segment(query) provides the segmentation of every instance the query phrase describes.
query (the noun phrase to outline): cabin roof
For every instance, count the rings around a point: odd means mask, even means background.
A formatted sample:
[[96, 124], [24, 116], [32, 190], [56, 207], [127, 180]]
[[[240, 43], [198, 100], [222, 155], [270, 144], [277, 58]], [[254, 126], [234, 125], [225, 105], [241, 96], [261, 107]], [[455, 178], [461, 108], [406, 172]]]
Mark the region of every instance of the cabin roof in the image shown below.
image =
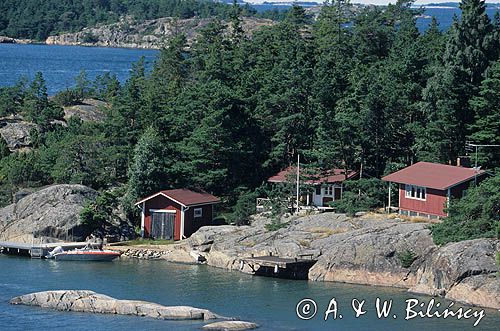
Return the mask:
[[188, 189], [182, 189], [163, 190], [144, 198], [134, 204], [136, 205], [140, 204], [157, 196], [161, 195], [178, 203], [186, 207], [189, 206], [208, 204], [213, 204], [220, 203], [220, 199], [208, 193], [201, 191], [195, 191]]
[[452, 187], [467, 181], [477, 176], [485, 173], [485, 171], [471, 168], [462, 167], [426, 162], [419, 162], [403, 169], [383, 177], [382, 180], [392, 182], [403, 184], [408, 184], [441, 190], [445, 190]]
[[[335, 183], [342, 182], [347, 179], [350, 179], [357, 175], [357, 171], [347, 170], [347, 175], [345, 169], [335, 169], [323, 170], [317, 169], [305, 168], [300, 170], [300, 174], [302, 178], [305, 178], [304, 182], [310, 184], [318, 184]], [[296, 166], [290, 166], [282, 170], [275, 175], [268, 178], [268, 182], [276, 183], [291, 182], [295, 180], [297, 170]]]

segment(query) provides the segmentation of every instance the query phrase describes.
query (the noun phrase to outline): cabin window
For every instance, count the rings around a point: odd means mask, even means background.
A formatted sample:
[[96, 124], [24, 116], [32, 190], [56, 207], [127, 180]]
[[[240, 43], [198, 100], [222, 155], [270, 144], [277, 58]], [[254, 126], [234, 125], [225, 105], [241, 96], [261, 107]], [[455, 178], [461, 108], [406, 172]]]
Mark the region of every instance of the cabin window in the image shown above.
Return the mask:
[[332, 196], [333, 196], [333, 186], [326, 186], [325, 189], [325, 195]]
[[427, 188], [414, 185], [410, 185], [406, 184], [405, 187], [405, 197], [408, 198], [420, 200], [426, 200], [426, 189]]
[[195, 208], [194, 211], [194, 215], [195, 219], [197, 217], [202, 217], [202, 208]]

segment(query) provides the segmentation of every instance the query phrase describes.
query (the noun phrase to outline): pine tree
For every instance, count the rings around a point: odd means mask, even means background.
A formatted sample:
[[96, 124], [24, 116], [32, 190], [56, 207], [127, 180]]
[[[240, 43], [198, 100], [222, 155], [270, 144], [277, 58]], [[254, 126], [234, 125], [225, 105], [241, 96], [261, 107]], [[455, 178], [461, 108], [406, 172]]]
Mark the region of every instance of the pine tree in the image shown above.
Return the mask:
[[128, 194], [128, 198], [132, 201], [151, 194], [162, 189], [167, 188], [162, 186], [164, 182], [165, 173], [164, 162], [165, 155], [158, 132], [152, 128], [147, 128], [140, 138], [134, 149], [134, 154], [131, 163], [129, 171]]
[[[481, 84], [479, 95], [471, 99], [470, 104], [475, 113], [475, 121], [471, 126], [471, 134], [468, 139], [477, 144], [495, 144], [500, 145], [500, 62], [496, 62], [491, 68], [486, 79]], [[485, 168], [492, 168], [500, 165], [500, 147], [485, 147], [480, 150], [478, 157], [478, 164]]]

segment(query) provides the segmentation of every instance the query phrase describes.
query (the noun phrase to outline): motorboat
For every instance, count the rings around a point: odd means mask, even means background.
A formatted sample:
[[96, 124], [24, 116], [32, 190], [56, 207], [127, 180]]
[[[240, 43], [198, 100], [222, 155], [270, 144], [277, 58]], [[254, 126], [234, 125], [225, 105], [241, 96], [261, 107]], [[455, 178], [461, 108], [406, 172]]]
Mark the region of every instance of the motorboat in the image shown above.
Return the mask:
[[111, 261], [120, 256], [122, 254], [116, 251], [110, 250], [105, 250], [89, 248], [77, 249], [66, 251], [63, 250], [62, 247], [58, 246], [52, 251], [47, 255], [47, 258], [52, 258], [56, 260], [75, 261]]

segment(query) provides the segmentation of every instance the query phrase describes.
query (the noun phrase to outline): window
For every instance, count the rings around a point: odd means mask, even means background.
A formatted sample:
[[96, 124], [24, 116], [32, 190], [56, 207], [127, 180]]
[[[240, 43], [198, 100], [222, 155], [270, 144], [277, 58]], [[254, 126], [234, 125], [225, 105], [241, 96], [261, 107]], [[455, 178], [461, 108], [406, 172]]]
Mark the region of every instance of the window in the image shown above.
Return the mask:
[[316, 195], [321, 195], [321, 187], [319, 184], [317, 187], [316, 185], [315, 192], [316, 190]]
[[195, 218], [199, 217], [202, 217], [202, 208], [195, 208], [194, 211], [194, 216]]
[[418, 186], [405, 184], [405, 197], [408, 198], [416, 199], [421, 200], [426, 200], [426, 189], [427, 188]]
[[329, 186], [331, 185], [325, 187], [325, 195], [327, 195], [332, 196], [333, 194], [333, 186]]

